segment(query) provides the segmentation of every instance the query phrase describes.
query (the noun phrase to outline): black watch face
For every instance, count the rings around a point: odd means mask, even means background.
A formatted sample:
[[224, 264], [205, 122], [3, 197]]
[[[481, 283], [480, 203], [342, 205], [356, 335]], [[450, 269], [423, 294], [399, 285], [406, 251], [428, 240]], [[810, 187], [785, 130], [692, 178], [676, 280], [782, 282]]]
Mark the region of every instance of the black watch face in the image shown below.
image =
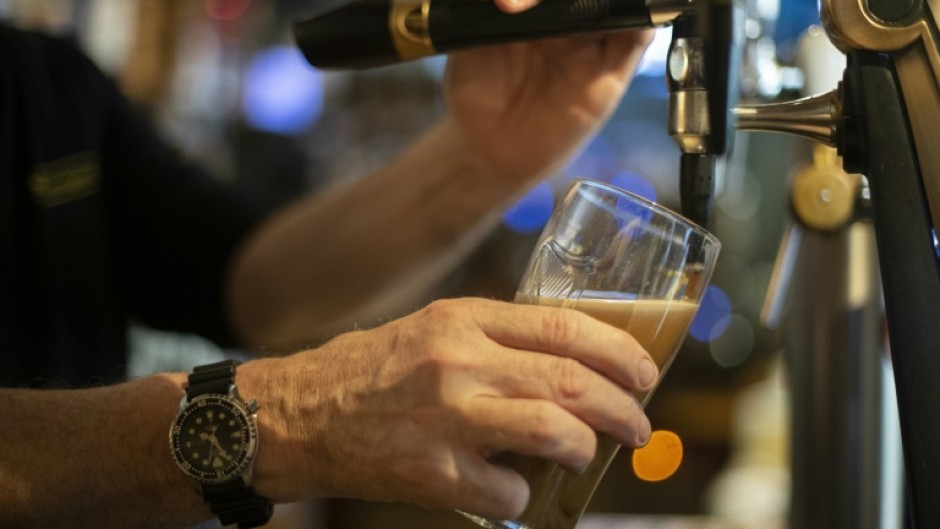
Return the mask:
[[178, 465], [189, 475], [201, 483], [212, 484], [228, 481], [244, 472], [254, 453], [257, 436], [254, 421], [250, 419], [247, 410], [234, 401], [220, 396], [207, 395], [194, 398], [177, 418], [170, 435], [171, 447]]

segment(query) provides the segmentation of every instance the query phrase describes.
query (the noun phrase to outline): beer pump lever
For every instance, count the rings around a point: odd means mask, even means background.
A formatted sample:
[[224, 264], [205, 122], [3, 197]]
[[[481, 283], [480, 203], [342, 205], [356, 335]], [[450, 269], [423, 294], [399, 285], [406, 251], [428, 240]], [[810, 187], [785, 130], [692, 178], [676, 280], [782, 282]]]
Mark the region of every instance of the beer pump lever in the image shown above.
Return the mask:
[[726, 152], [732, 127], [728, 126], [736, 83], [728, 77], [738, 69], [734, 57], [741, 34], [735, 26], [743, 16], [739, 0], [646, 0], [544, 0], [532, 9], [516, 14], [503, 13], [491, 2], [471, 0], [356, 0], [342, 6], [298, 21], [293, 27], [298, 46], [312, 65], [322, 68], [362, 68], [379, 66], [482, 45], [563, 35], [675, 24], [673, 43], [670, 52], [670, 132], [682, 150], [680, 184], [683, 212], [693, 220], [706, 227], [710, 224], [716, 160]]
[[692, 0], [543, 0], [536, 6], [518, 14], [510, 14], [500, 11], [493, 2], [476, 0], [355, 0], [349, 3], [298, 21], [293, 28], [298, 45], [310, 63], [317, 68], [363, 68], [380, 66], [458, 50], [486, 45], [581, 33], [667, 25], [680, 15], [693, 9]]
[[940, 119], [940, 0], [822, 0], [822, 20], [830, 40], [848, 56], [841, 87], [830, 93], [790, 103], [742, 108], [736, 111], [740, 129], [766, 130], [796, 134], [837, 146], [847, 171], [861, 173], [868, 178], [897, 393], [907, 481], [909, 526], [927, 528], [940, 527], [940, 502], [936, 502], [940, 471], [940, 352], [940, 245], [936, 236], [940, 225], [940, 150], [934, 145]]

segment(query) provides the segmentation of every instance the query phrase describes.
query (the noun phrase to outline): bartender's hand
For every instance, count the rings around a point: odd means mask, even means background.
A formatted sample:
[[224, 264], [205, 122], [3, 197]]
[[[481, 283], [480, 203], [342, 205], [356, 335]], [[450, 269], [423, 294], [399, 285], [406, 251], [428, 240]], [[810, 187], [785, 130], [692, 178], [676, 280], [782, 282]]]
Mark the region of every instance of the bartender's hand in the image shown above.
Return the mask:
[[[458, 126], [471, 149], [488, 168], [506, 178], [531, 180], [547, 176], [561, 165], [604, 124], [622, 98], [652, 36], [652, 30], [633, 30], [487, 47], [456, 53], [451, 56], [446, 77], [446, 97]], [[497, 6], [510, 13], [534, 6], [537, 0], [496, 0]]]
[[479, 299], [438, 301], [413, 314], [375, 329], [345, 334], [322, 347], [285, 358], [249, 362], [239, 369], [241, 393], [262, 403], [259, 419], [261, 443], [254, 482], [259, 492], [278, 502], [322, 495], [414, 503], [433, 508], [460, 509], [490, 517], [505, 518], [519, 515], [529, 498], [528, 485], [518, 473], [490, 461], [493, 454], [510, 451], [546, 458], [573, 469], [583, 469], [592, 459], [596, 444], [595, 430], [604, 432], [626, 446], [641, 446], [650, 436], [650, 425], [632, 392], [651, 388], [658, 375], [650, 357], [629, 334], [569, 309], [526, 306]]

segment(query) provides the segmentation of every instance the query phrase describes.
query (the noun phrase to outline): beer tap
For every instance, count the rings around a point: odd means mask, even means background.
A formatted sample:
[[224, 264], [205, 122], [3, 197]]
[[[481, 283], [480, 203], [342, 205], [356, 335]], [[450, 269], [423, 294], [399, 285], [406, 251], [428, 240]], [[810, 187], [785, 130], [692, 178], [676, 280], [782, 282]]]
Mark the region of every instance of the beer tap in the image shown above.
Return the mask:
[[940, 150], [932, 145], [940, 118], [940, 51], [937, 40], [940, 4], [937, 0], [823, 0], [821, 17], [831, 41], [847, 54], [847, 64], [840, 87], [829, 93], [790, 103], [742, 108], [736, 112], [739, 128], [796, 134], [836, 146], [847, 171], [865, 174], [869, 184], [895, 378], [907, 479], [909, 522], [915, 527], [940, 527], [940, 504], [934, 500], [940, 471], [940, 388], [934, 379], [940, 371], [940, 253], [936, 236], [940, 221]]
[[322, 68], [352, 68], [375, 67], [476, 46], [570, 34], [675, 24], [669, 62], [670, 132], [681, 148], [680, 190], [683, 213], [703, 226], [710, 226], [716, 162], [727, 151], [731, 132], [729, 110], [735, 102], [738, 65], [741, 53], [743, 9], [740, 0], [647, 0], [544, 0], [534, 8], [512, 15], [501, 12], [493, 3], [469, 0], [359, 0], [298, 21], [293, 28], [299, 47], [312, 65]]
[[728, 152], [733, 128], [728, 112], [736, 100], [737, 88], [736, 77], [740, 61], [742, 34], [735, 28], [740, 28], [743, 15], [740, 3], [728, 0], [700, 4], [696, 12], [678, 17], [674, 22], [672, 39], [667, 60], [667, 84], [669, 91], [668, 131], [680, 148], [680, 195], [683, 214], [703, 227], [710, 228], [717, 160]]

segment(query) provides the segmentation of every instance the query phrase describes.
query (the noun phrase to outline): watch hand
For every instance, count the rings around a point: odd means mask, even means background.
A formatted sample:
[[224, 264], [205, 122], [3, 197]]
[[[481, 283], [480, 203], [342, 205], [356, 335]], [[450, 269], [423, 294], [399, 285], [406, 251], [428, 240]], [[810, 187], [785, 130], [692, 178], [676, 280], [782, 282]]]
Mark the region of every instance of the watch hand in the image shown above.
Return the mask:
[[232, 458], [221, 445], [215, 435], [214, 435], [209, 438], [213, 446], [218, 449], [220, 455], [227, 460], [231, 460]]

